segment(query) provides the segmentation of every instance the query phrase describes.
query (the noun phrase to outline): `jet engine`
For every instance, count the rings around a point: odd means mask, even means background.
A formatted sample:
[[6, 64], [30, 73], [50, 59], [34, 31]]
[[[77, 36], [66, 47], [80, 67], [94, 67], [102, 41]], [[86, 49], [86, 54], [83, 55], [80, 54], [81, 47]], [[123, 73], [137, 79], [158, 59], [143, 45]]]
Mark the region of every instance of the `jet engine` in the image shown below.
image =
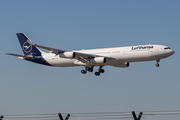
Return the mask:
[[102, 57], [94, 57], [96, 58], [91, 58], [90, 61], [92, 63], [106, 63], [106, 58]]
[[75, 52], [66, 52], [59, 54], [59, 57], [62, 58], [75, 58], [75, 54], [76, 56]]
[[124, 63], [112, 65], [115, 67], [120, 67], [125, 68], [129, 67], [130, 63], [128, 62], [124, 62]]

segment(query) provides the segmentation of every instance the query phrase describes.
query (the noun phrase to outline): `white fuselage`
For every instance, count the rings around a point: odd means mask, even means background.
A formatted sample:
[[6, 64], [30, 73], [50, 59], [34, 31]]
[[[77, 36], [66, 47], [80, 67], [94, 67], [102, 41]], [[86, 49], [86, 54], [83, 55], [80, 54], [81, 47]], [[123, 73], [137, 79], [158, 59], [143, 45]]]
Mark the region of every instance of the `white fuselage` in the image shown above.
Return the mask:
[[[174, 52], [174, 51], [166, 46], [160, 45], [141, 45], [137, 46], [119, 47], [112, 48], [94, 49], [86, 50], [82, 50], [72, 51], [75, 52], [87, 54], [103, 56], [109, 58], [115, 58], [113, 59], [107, 59], [106, 63], [99, 63], [101, 64], [95, 63], [97, 64], [91, 64], [94, 66], [99, 66], [112, 65], [112, 66], [125, 62], [132, 62], [147, 61], [158, 60], [171, 56]], [[58, 67], [62, 67], [79, 66], [85, 66], [85, 63], [82, 62], [76, 59], [74, 59], [60, 58], [59, 55], [55, 55], [54, 53], [44, 53], [43, 51], [42, 56], [50, 65]]]

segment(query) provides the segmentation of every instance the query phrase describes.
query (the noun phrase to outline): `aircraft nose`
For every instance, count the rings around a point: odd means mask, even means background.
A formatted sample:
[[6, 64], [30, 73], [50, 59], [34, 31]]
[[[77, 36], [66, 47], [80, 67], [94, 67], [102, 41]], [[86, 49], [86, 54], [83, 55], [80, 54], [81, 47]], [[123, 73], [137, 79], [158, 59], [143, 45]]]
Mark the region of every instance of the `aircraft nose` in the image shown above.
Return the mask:
[[171, 52], [171, 54], [172, 56], [175, 52], [173, 49]]

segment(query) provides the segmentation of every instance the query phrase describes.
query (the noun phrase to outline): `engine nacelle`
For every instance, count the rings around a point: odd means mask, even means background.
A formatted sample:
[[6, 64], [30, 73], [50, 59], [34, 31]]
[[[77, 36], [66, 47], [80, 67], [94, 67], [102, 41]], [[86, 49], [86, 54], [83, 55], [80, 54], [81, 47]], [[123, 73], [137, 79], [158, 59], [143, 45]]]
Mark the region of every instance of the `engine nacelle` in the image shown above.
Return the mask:
[[75, 54], [76, 56], [75, 52], [66, 52], [59, 54], [59, 57], [62, 58], [75, 58]]
[[130, 63], [128, 62], [124, 62], [124, 63], [113, 65], [115, 67], [120, 67], [125, 68], [129, 67]]
[[102, 57], [95, 57], [97, 58], [92, 58], [90, 59], [90, 63], [106, 63], [106, 58]]

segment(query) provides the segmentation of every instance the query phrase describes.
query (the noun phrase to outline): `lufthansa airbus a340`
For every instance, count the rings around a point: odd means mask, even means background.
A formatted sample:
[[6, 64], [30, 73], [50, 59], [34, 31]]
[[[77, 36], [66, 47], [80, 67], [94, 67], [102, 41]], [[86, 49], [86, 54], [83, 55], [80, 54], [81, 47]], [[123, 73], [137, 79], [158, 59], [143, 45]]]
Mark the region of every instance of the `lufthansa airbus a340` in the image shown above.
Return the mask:
[[[151, 61], [157, 61], [156, 66], [159, 67], [159, 63], [160, 59], [167, 58], [176, 52], [169, 47], [162, 45], [140, 45], [136, 46], [120, 47], [108, 48], [83, 50], [69, 51], [60, 49], [56, 49], [39, 45], [35, 44], [23, 33], [17, 33], [17, 36], [19, 40], [21, 46], [24, 53], [24, 55], [19, 55], [10, 53], [6, 53], [6, 54], [18, 57], [18, 58], [29, 61], [45, 65], [60, 67], [84, 66], [85, 67], [81, 72], [82, 74], [86, 74], [87, 70], [89, 72], [93, 72], [93, 68], [96, 66], [100, 66], [97, 72], [96, 70], [95, 75], [98, 76], [102, 73], [106, 72], [105, 71], [102, 67], [109, 65], [111, 66], [124, 68], [129, 67], [130, 63], [130, 62]], [[39, 48], [45, 49], [51, 52], [49, 52], [49, 53], [41, 51]]]

